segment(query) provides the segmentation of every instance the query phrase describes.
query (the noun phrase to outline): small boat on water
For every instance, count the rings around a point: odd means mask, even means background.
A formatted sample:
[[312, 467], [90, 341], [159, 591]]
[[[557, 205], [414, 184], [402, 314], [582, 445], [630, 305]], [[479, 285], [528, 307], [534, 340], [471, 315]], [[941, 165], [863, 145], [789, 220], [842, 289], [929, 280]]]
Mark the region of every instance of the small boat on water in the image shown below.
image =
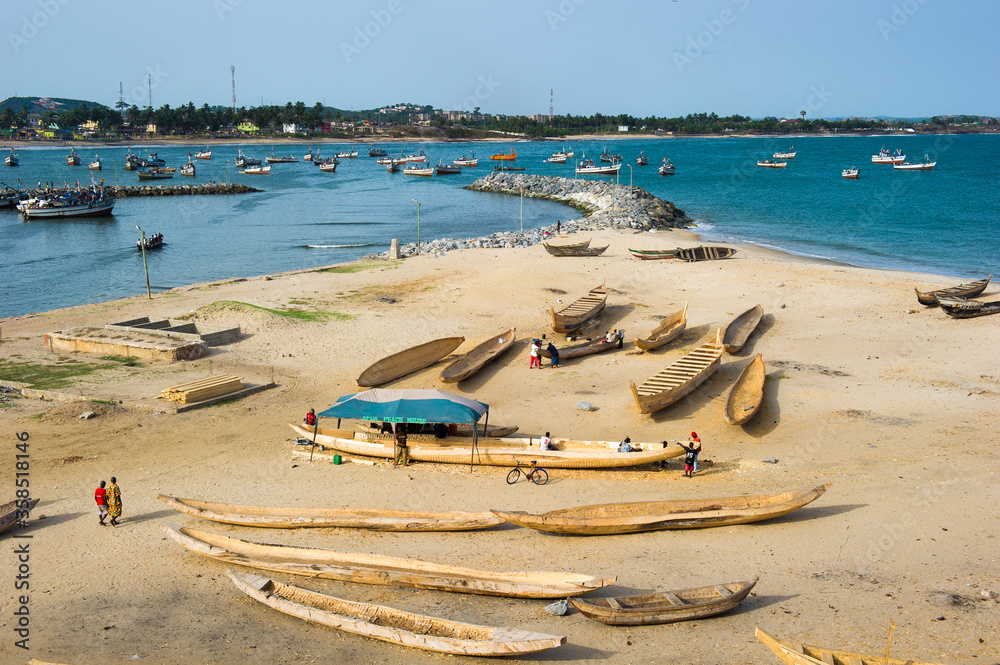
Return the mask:
[[284, 529], [314, 527], [327, 528], [358, 528], [385, 531], [411, 532], [446, 531], [465, 531], [491, 528], [504, 521], [490, 513], [415, 511], [366, 508], [349, 509], [297, 508], [283, 508], [237, 505], [160, 495], [159, 499], [176, 510], [195, 517], [222, 523], [251, 527]]
[[484, 366], [497, 358], [513, 346], [516, 335], [516, 328], [512, 327], [505, 332], [487, 339], [475, 347], [464, 356], [455, 361], [443, 369], [439, 378], [443, 383], [454, 383], [468, 378], [477, 372]]
[[766, 495], [740, 496], [722, 498], [602, 504], [557, 510], [539, 514], [530, 514], [523, 511], [491, 511], [511, 523], [544, 532], [578, 535], [612, 535], [650, 531], [713, 527], [752, 523], [783, 516], [813, 502], [829, 488], [830, 483], [813, 487]]
[[271, 164], [262, 165], [258, 165], [252, 166], [247, 166], [239, 172], [242, 174], [257, 175], [269, 175], [271, 170]]
[[542, 651], [560, 646], [566, 642], [567, 637], [457, 622], [395, 609], [390, 607], [346, 600], [285, 584], [254, 574], [228, 571], [227, 574], [239, 590], [261, 603], [281, 612], [304, 620], [377, 640], [428, 651], [470, 656], [487, 656], [508, 657]]
[[607, 300], [607, 290], [603, 282], [601, 286], [593, 288], [586, 294], [564, 308], [557, 312], [550, 305], [554, 331], [561, 333], [573, 332], [600, 314], [605, 308]]
[[614, 175], [618, 173], [622, 166], [622, 162], [613, 162], [609, 165], [599, 164], [595, 164], [592, 160], [584, 158], [578, 164], [575, 170], [575, 174], [586, 175]]
[[883, 147], [880, 151], [878, 155], [872, 155], [871, 159], [872, 163], [889, 165], [902, 164], [905, 160], [905, 155], [901, 154], [901, 152], [898, 148], [895, 153], [891, 153]]
[[708, 260], [719, 260], [729, 258], [736, 254], [737, 250], [732, 248], [721, 246], [699, 246], [691, 248], [679, 248], [676, 252], [676, 258], [690, 262], [694, 262]]
[[970, 298], [978, 296], [985, 291], [991, 279], [992, 275], [987, 276], [989, 277], [980, 280], [943, 289], [922, 292], [918, 289], [915, 289], [917, 296], [918, 302], [926, 306], [933, 307], [938, 305], [939, 298]]
[[439, 160], [439, 163], [436, 167], [436, 173], [439, 175], [456, 174], [460, 174], [463, 167], [452, 164], [445, 164]]
[[181, 166], [179, 170], [180, 175], [185, 176], [192, 177], [196, 177], [196, 166], [192, 159], [189, 153], [189, 158], [188, 162]]
[[141, 181], [145, 180], [168, 179], [173, 177], [173, 171], [154, 167], [144, 169], [140, 169], [136, 171], [138, 179]]
[[517, 154], [512, 147], [509, 153], [500, 152], [491, 156], [491, 160], [507, 161], [511, 161], [516, 160]]
[[[609, 342], [602, 336], [595, 339], [576, 344], [561, 347], [557, 347], [560, 361], [568, 359], [601, 353], [617, 348], [617, 342]], [[541, 347], [539, 352], [542, 357], [551, 358], [551, 354], [545, 347]]]
[[859, 169], [856, 167], [851, 167], [842, 170], [842, 178], [849, 179], [858, 179]]
[[757, 305], [740, 314], [727, 326], [723, 339], [723, 345], [726, 352], [732, 354], [740, 351], [746, 343], [750, 335], [759, 324], [763, 316], [762, 306]]
[[102, 170], [102, 161], [99, 156], [100, 155], [95, 154], [95, 159], [88, 164], [88, 169], [93, 171], [94, 170], [98, 171]]
[[15, 499], [0, 506], [0, 534], [10, 529], [19, 522], [27, 518], [30, 512], [39, 502], [38, 498], [32, 499]]
[[420, 149], [417, 154], [406, 155], [403, 159], [407, 162], [416, 163], [427, 163], [427, 157], [423, 149]]
[[772, 157], [777, 160], [791, 160], [795, 158], [796, 154], [792, 146], [788, 151], [784, 152], [777, 152], [773, 153]]
[[954, 318], [972, 318], [1000, 313], [1000, 301], [990, 301], [986, 302], [967, 300], [959, 298], [953, 298], [941, 297], [938, 301], [943, 311], [948, 315]]
[[235, 165], [240, 168], [258, 166], [262, 165], [262, 161], [259, 159], [247, 156], [239, 148], [238, 155], [235, 161]]
[[777, 655], [779, 659], [787, 665], [936, 665], [932, 663], [907, 659], [889, 658], [888, 653], [880, 655], [864, 655], [846, 651], [805, 645], [786, 640], [778, 640], [757, 627], [755, 633], [757, 638]]
[[19, 165], [19, 157], [17, 153], [15, 153], [13, 148], [11, 148], [9, 155], [5, 157], [4, 162], [5, 166], [14, 167]]
[[378, 386], [401, 377], [423, 369], [439, 361], [453, 352], [465, 341], [465, 337], [449, 337], [435, 340], [406, 349], [388, 356], [377, 361], [364, 370], [357, 380], [357, 384], [362, 387], [371, 387]]
[[519, 167], [512, 164], [508, 165], [506, 164], [499, 164], [494, 166], [494, 171], [505, 172], [514, 172], [525, 171], [527, 167]]
[[402, 172], [402, 167], [394, 162], [390, 160], [386, 165], [387, 171], [390, 173]]
[[76, 153], [75, 149], [72, 149], [70, 154], [66, 157], [66, 161], [67, 165], [74, 166], [79, 166], [81, 163], [81, 159], [78, 153]]
[[339, 159], [356, 159], [358, 156], [358, 151], [352, 146], [350, 150], [336, 153], [335, 156]]
[[544, 160], [549, 163], [564, 164], [567, 162], [567, 156], [563, 154], [556, 153], [551, 156], [548, 159]]
[[165, 160], [158, 158], [158, 153], [152, 153], [143, 159], [142, 157], [138, 158], [138, 166], [143, 168], [158, 167], [165, 167]]
[[644, 165], [648, 165], [648, 158], [642, 150], [636, 160], [638, 165], [642, 166]]
[[168, 537], [189, 550], [226, 563], [290, 574], [368, 584], [389, 585], [463, 593], [525, 598], [558, 598], [587, 593], [614, 583], [616, 578], [602, 579], [580, 574], [551, 572], [493, 572], [375, 554], [341, 552], [311, 547], [258, 543], [190, 528], [181, 528], [166, 524], [159, 525]]
[[608, 249], [609, 245], [601, 247], [578, 247], [563, 245], [553, 245], [547, 242], [542, 242], [543, 246], [550, 255], [561, 257], [590, 257], [602, 255]]
[[208, 145], [204, 150], [200, 150], [194, 153], [194, 158], [202, 160], [211, 160], [212, 152], [211, 148]]
[[906, 162], [893, 164], [893, 168], [896, 170], [914, 170], [918, 171], [933, 170], [936, 165], [936, 161], [930, 161], [929, 156], [925, 155], [925, 161], [921, 163], [914, 163]]
[[72, 191], [63, 195], [47, 197], [35, 197], [20, 201], [16, 206], [22, 215], [29, 220], [33, 218], [68, 217], [89, 217], [110, 215], [116, 202], [116, 197], [103, 188], [99, 188], [95, 186], [88, 190]]
[[724, 408], [724, 415], [728, 423], [735, 425], [742, 425], [754, 417], [762, 402], [765, 377], [765, 367], [759, 352], [754, 360], [746, 366], [729, 392]]
[[747, 597], [758, 581], [758, 576], [752, 580], [641, 595], [583, 599], [573, 598], [568, 601], [586, 617], [609, 625], [622, 626], [652, 625], [700, 619], [724, 613], [736, 607]]
[[605, 163], [609, 163], [622, 162], [624, 158], [619, 154], [613, 154], [609, 152], [605, 146], [604, 150], [599, 158], [601, 162]]
[[757, 166], [767, 168], [784, 168], [787, 166], [787, 162], [781, 161], [775, 162], [768, 159], [757, 161]]
[[634, 344], [645, 351], [655, 350], [664, 346], [679, 337], [686, 330], [688, 304], [685, 303], [684, 308], [662, 319], [659, 325], [651, 331], [647, 338], [634, 338]]
[[463, 156], [453, 161], [453, 165], [460, 166], [475, 167], [478, 165], [478, 161], [473, 152], [471, 157]]
[[660, 175], [675, 175], [675, 167], [672, 163], [668, 158], [664, 158], [662, 163], [658, 170]]
[[339, 161], [334, 158], [326, 160], [319, 164], [319, 170], [322, 172], [326, 172], [331, 173], [336, 172], [337, 166], [339, 165]]
[[265, 161], [267, 164], [286, 163], [296, 163], [300, 160], [291, 155], [279, 156], [274, 154], [273, 147], [271, 153], [265, 156]]
[[372, 143], [369, 147], [369, 157], [383, 157], [387, 156], [387, 153], [384, 149], [378, 148]]
[[428, 177], [434, 175], [434, 167], [408, 166], [402, 170], [404, 175], [423, 176]]
[[304, 161], [302, 162], [313, 162], [314, 160], [314, 155], [311, 148], [312, 147], [308, 148], [307, 154], [303, 156], [302, 160]]
[[714, 340], [706, 343], [677, 360], [660, 372], [638, 385], [633, 382], [629, 384], [636, 403], [641, 413], [650, 414], [669, 406], [692, 391], [712, 375], [719, 367], [723, 350], [720, 328], [717, 332]]
[[3, 189], [0, 193], [0, 208], [8, 207], [12, 207], [14, 206], [27, 197], [27, 195], [23, 192], [10, 187], [4, 184]]
[[136, 241], [137, 249], [144, 250], [151, 250], [160, 247], [164, 244], [163, 239], [163, 233], [157, 233], [149, 236], [145, 236]]

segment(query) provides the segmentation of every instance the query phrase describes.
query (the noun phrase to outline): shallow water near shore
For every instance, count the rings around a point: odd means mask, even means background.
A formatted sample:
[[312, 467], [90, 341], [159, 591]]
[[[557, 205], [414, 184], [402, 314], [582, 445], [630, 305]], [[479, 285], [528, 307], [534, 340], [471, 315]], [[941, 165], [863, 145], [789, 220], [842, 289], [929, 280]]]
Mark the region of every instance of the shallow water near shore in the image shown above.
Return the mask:
[[[391, 173], [367, 156], [366, 144], [358, 144], [359, 159], [343, 159], [336, 173], [328, 174], [309, 163], [275, 164], [269, 176], [241, 175], [233, 164], [239, 145], [214, 146], [212, 161], [196, 161], [198, 175], [154, 183], [172, 185], [233, 181], [246, 183], [265, 191], [246, 195], [121, 198], [110, 218], [23, 222], [14, 209], [0, 210], [0, 276], [6, 286], [0, 316], [10, 316], [140, 294], [145, 286], [136, 225], [148, 234], [164, 233], [165, 246], [146, 254], [154, 290], [228, 277], [244, 277], [347, 261], [388, 248], [390, 238], [417, 241], [417, 200], [420, 204], [420, 239], [477, 237], [521, 228], [521, 201], [517, 197], [466, 191], [461, 188], [493, 170], [489, 154], [514, 148], [526, 173], [573, 177], [573, 165], [547, 164], [543, 160], [564, 145], [594, 160], [605, 148], [625, 158], [619, 183], [638, 185], [685, 210], [707, 240], [748, 242], [857, 265], [935, 273], [962, 278], [1000, 272], [1000, 259], [981, 249], [1000, 240], [1000, 138], [992, 135], [894, 136], [880, 137], [721, 138], [543, 142], [384, 144], [388, 153], [426, 151], [430, 165], [476, 151], [481, 165], [456, 175], [421, 178]], [[94, 146], [78, 147], [84, 167], [66, 166], [67, 147], [20, 149], [21, 167], [3, 169], [0, 180], [12, 186], [32, 187], [39, 181], [87, 185]], [[526, 230], [578, 217], [578, 213], [554, 202], [524, 199], [522, 224]], [[907, 172], [872, 164], [869, 157], [883, 147], [903, 150], [909, 161], [938, 160], [933, 172]], [[137, 185], [136, 172], [122, 170], [124, 147], [98, 148], [105, 170], [95, 174], [109, 184]], [[199, 146], [151, 148], [172, 167], [182, 164]], [[798, 154], [785, 169], [762, 169], [754, 163], [793, 146]], [[308, 146], [281, 144], [274, 152], [302, 158]], [[665, 155], [677, 166], [677, 176], [660, 176], [656, 168]], [[862, 169], [858, 181], [842, 180], [839, 172], [850, 165]], [[348, 145], [313, 143], [327, 157]], [[245, 153], [263, 159], [265, 148], [243, 145]], [[649, 166], [635, 165], [640, 150], [649, 157]]]

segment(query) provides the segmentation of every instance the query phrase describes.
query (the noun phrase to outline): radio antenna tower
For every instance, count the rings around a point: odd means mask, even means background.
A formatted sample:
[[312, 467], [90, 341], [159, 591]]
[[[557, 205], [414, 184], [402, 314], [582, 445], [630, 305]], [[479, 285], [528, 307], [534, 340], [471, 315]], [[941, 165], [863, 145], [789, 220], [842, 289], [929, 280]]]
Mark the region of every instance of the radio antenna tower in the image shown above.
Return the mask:
[[123, 94], [123, 89], [121, 81], [120, 83], [119, 96], [118, 105], [121, 117], [124, 122], [126, 113], [126, 105], [124, 101]]
[[151, 75], [148, 75], [148, 105], [150, 109], [152, 109], [151, 98]]
[[549, 120], [551, 120], [554, 114], [554, 90], [550, 88], [550, 105]]
[[236, 88], [235, 83], [235, 66], [231, 64], [232, 88], [232, 110], [235, 115], [237, 108]]

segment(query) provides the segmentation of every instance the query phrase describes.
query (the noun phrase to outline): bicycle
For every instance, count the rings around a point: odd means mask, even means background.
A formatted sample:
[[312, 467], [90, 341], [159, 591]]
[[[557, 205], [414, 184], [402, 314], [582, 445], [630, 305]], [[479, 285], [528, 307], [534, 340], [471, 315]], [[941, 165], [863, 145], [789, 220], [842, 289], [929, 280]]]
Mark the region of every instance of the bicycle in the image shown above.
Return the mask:
[[537, 461], [531, 460], [529, 470], [522, 470], [522, 463], [515, 457], [516, 466], [508, 474], [506, 478], [508, 484], [515, 484], [523, 473], [528, 480], [538, 485], [544, 485], [548, 480], [548, 474], [546, 470], [537, 466]]

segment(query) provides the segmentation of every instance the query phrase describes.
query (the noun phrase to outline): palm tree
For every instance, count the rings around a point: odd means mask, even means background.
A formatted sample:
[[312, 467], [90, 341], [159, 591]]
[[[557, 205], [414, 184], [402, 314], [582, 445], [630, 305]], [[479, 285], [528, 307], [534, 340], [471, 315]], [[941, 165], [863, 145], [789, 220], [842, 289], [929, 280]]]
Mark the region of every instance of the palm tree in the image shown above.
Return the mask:
[[801, 109], [800, 114], [803, 121], [806, 115], [806, 110], [802, 110]]

